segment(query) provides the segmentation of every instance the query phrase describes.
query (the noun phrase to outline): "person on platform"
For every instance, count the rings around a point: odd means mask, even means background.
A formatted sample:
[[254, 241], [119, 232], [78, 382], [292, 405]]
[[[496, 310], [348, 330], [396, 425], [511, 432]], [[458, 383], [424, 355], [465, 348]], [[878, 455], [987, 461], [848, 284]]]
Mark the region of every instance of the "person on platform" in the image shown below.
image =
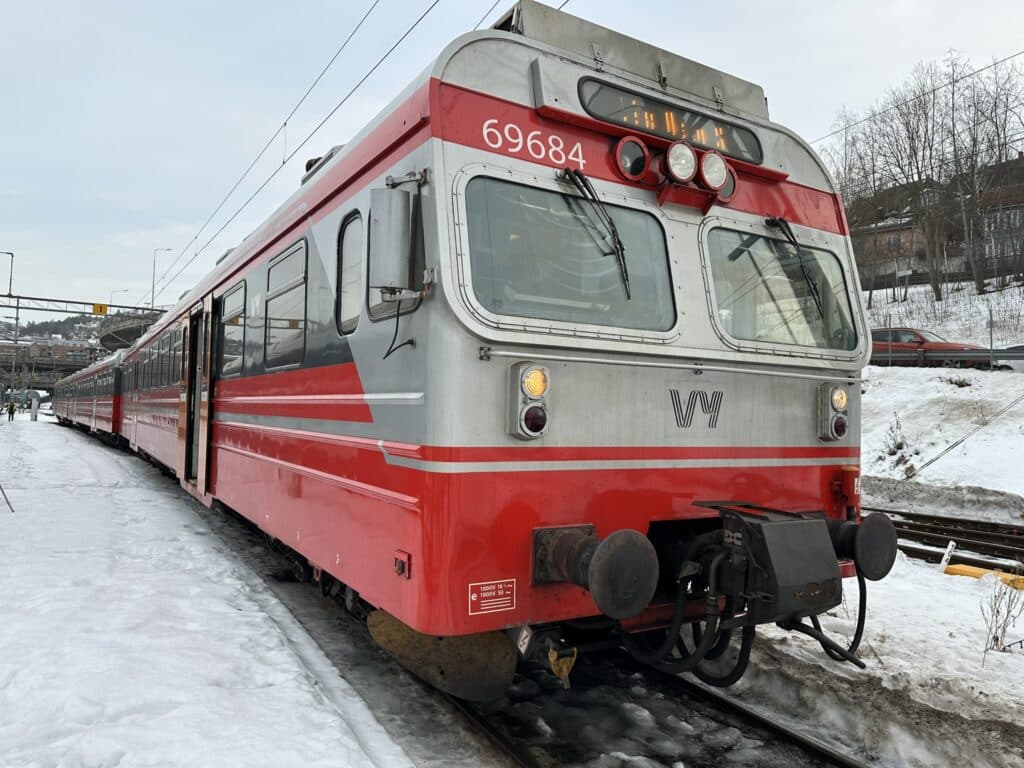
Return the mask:
[[16, 410], [16, 406], [14, 402], [10, 401], [7, 406], [8, 421], [13, 421]]

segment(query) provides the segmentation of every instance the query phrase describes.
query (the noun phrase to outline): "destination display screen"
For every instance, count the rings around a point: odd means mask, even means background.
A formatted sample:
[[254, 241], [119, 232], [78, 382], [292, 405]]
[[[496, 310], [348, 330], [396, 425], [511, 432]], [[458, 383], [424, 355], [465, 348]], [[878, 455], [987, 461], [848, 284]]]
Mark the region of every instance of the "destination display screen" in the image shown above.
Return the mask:
[[580, 97], [584, 109], [593, 116], [605, 121], [627, 125], [636, 130], [672, 140], [683, 140], [701, 148], [714, 149], [727, 156], [757, 164], [763, 161], [762, 149], [753, 131], [646, 96], [641, 95], [591, 79], [584, 79], [580, 84]]

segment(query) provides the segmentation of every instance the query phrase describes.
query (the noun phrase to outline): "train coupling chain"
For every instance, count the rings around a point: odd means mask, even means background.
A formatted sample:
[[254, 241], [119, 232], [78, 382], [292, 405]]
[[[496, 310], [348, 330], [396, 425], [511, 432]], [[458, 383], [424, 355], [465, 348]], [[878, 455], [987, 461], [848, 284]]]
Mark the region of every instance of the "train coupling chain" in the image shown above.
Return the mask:
[[576, 647], [568, 648], [560, 648], [551, 647], [548, 651], [548, 662], [553, 675], [561, 681], [563, 689], [570, 689], [569, 675], [574, 665], [578, 655], [578, 650]]

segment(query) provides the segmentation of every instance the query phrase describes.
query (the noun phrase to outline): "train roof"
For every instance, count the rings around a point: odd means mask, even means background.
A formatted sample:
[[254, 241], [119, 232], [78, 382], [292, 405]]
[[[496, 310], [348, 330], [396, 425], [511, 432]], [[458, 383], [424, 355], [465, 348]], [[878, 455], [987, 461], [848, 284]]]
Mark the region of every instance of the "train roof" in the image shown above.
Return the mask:
[[758, 85], [593, 23], [532, 0], [520, 0], [494, 25], [493, 29], [514, 33], [594, 62], [603, 68], [617, 69], [661, 84], [665, 90], [682, 93], [694, 101], [719, 110], [763, 120], [769, 117], [763, 89]]
[[[530, 39], [540, 48], [551, 48], [589, 62], [600, 70], [617, 71], [660, 83], [665, 91], [722, 112], [761, 121], [769, 120], [765, 97], [760, 86], [532, 0], [519, 0], [492, 28], [465, 33], [447, 44], [432, 62], [347, 142], [333, 147], [306, 172], [298, 189], [235, 247], [228, 249], [216, 262], [214, 267], [124, 353], [128, 357], [150, 339], [163, 332], [171, 320], [187, 311], [224, 280], [260, 255], [283, 232], [312, 212], [304, 199], [308, 193], [308, 184], [322, 179], [347, 157], [361, 149], [363, 139], [376, 130], [384, 118], [409, 105], [410, 98], [433, 78], [444, 79], [444, 72], [450, 60], [470, 43], [482, 39]], [[429, 105], [423, 104], [425, 114], [407, 116], [411, 119], [429, 119]]]
[[86, 378], [90, 375], [120, 363], [125, 350], [119, 350], [101, 359], [94, 362], [85, 368], [79, 370], [59, 380], [56, 384], [61, 385], [66, 383], [70, 383], [80, 378]]

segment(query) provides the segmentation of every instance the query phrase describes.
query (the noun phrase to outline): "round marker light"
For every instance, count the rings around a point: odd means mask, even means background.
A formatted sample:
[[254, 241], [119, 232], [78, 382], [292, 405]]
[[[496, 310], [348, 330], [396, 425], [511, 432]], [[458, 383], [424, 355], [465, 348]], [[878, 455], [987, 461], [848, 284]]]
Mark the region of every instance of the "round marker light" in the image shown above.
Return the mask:
[[638, 181], [646, 174], [650, 160], [649, 152], [646, 146], [639, 138], [628, 136], [621, 139], [616, 146], [615, 155], [618, 167], [623, 176], [632, 181]]
[[522, 421], [524, 429], [531, 435], [538, 435], [544, 431], [547, 425], [547, 414], [545, 409], [540, 405], [534, 405], [525, 409], [522, 416]]
[[834, 387], [831, 391], [830, 397], [832, 408], [836, 411], [845, 411], [848, 404], [848, 395], [845, 389], [841, 387]]
[[530, 398], [535, 399], [542, 397], [547, 391], [549, 384], [547, 373], [541, 368], [528, 368], [523, 374], [521, 378], [521, 387], [523, 394]]
[[697, 161], [696, 154], [692, 148], [684, 142], [676, 142], [668, 147], [666, 154], [666, 170], [673, 181], [677, 183], [689, 183], [697, 172]]
[[702, 185], [713, 191], [718, 191], [722, 189], [728, 180], [728, 167], [723, 157], [715, 151], [706, 151], [700, 161], [700, 181]]
[[847, 434], [848, 424], [846, 417], [838, 413], [837, 415], [833, 416], [831, 424], [833, 434], [837, 439], [842, 438]]

